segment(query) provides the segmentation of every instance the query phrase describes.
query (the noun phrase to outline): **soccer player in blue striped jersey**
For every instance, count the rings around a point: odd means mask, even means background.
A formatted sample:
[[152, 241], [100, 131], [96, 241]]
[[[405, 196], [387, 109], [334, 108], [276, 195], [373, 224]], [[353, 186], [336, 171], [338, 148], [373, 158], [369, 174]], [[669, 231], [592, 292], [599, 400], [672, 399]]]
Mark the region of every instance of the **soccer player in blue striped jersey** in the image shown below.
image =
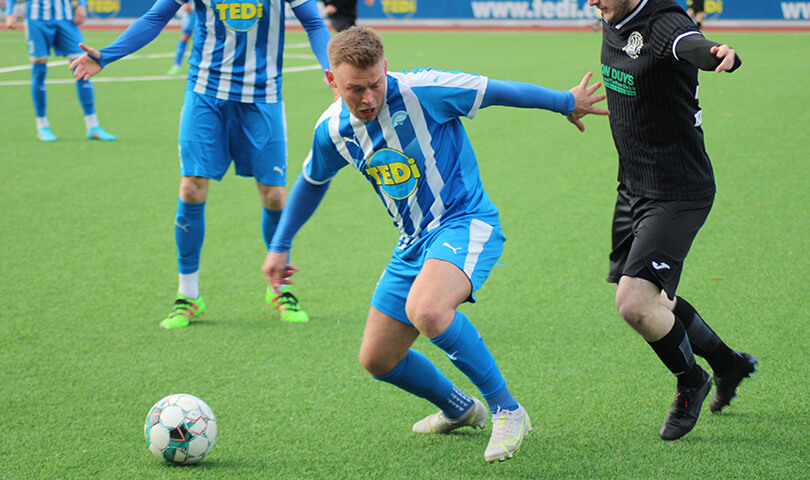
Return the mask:
[[[42, 141], [56, 141], [58, 137], [52, 132], [47, 116], [47, 93], [46, 88], [47, 62], [52, 50], [58, 56], [64, 56], [72, 60], [82, 55], [79, 43], [83, 41], [79, 27], [87, 18], [87, 0], [78, 0], [75, 10], [70, 0], [26, 0], [26, 37], [32, 69], [31, 93], [35, 112], [38, 139]], [[95, 98], [93, 85], [89, 80], [77, 79], [76, 86], [79, 101], [84, 113], [88, 139], [109, 141], [117, 139], [99, 126], [95, 108]], [[16, 0], [6, 0], [6, 26], [11, 29], [16, 29], [18, 25], [14, 10]]]
[[426, 69], [400, 73], [388, 72], [381, 38], [371, 29], [354, 26], [334, 36], [329, 45], [330, 68], [326, 76], [342, 98], [328, 108], [315, 127], [312, 149], [295, 184], [262, 269], [274, 288], [293, 283], [289, 277], [298, 270], [287, 261], [293, 237], [316, 208], [337, 172], [348, 165], [364, 176], [378, 194], [400, 232], [400, 238], [374, 292], [359, 355], [360, 362], [372, 376], [431, 402], [441, 410], [413, 425], [415, 433], [446, 433], [465, 426], [484, 428], [488, 411], [481, 401], [457, 388], [428, 358], [410, 347], [421, 333], [441, 349], [457, 368], [466, 374], [487, 401], [492, 418], [492, 433], [483, 457], [490, 463], [511, 458], [531, 428], [530, 417], [509, 391], [495, 361], [476, 328], [457, 308], [462, 302], [474, 302], [474, 292], [483, 284], [502, 252], [504, 240], [497, 209], [484, 190], [473, 150], [459, 117], [473, 118], [481, 108], [497, 105], [550, 110], [563, 114], [583, 132], [582, 116], [609, 113], [593, 105], [605, 97], [593, 95], [601, 84], [587, 85], [591, 73], [567, 93], [528, 84], [494, 80], [479, 75]]
[[[205, 231], [205, 207], [210, 179], [221, 180], [233, 161], [237, 175], [253, 176], [256, 180], [263, 209], [261, 224], [265, 245], [269, 246], [286, 200], [286, 127], [281, 89], [285, 23], [285, 3], [280, 0], [247, 0], [225, 3], [196, 0], [194, 9], [198, 19], [180, 122], [179, 143], [181, 180], [175, 223], [175, 233], [178, 255], [179, 285], [173, 308], [160, 325], [165, 328], [184, 327], [205, 312], [206, 306], [199, 291], [199, 266]], [[81, 45], [86, 54], [69, 65], [77, 78], [86, 78], [99, 73], [104, 66], [141, 48], [157, 37], [183, 3], [172, 0], [157, 0], [150, 10], [137, 20], [110, 45], [100, 50]], [[328, 68], [326, 47], [331, 35], [319, 15], [314, 0], [287, 0], [297, 18], [306, 30], [312, 50], [324, 70]], [[309, 317], [289, 290], [274, 291], [267, 285], [266, 298], [268, 304], [279, 310], [282, 320], [289, 322], [306, 322]]]

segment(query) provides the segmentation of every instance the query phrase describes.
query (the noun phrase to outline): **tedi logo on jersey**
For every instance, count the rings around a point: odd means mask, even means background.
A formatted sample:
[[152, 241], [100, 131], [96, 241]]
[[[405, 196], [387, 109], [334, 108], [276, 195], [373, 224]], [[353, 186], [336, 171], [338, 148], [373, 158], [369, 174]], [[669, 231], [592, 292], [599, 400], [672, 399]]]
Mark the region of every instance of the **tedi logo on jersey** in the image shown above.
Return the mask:
[[219, 20], [223, 22], [229, 29], [239, 32], [245, 32], [254, 28], [258, 22], [263, 16], [263, 5], [261, 1], [253, 0], [225, 0], [214, 4]]
[[622, 49], [629, 57], [634, 59], [638, 58], [640, 51], [644, 44], [643, 38], [641, 34], [636, 31], [633, 31], [628, 39], [627, 43]]
[[414, 159], [408, 157], [401, 152], [388, 148], [383, 148], [373, 153], [369, 159], [365, 173], [374, 179], [382, 192], [387, 196], [395, 200], [402, 200], [412, 195], [417, 188], [419, 180], [422, 176]]

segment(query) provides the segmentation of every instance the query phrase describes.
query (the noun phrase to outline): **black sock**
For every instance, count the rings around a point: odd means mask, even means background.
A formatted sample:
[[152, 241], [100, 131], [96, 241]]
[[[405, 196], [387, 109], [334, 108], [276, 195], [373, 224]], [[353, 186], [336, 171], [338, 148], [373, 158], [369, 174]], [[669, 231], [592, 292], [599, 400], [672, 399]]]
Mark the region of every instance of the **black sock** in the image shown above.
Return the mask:
[[677, 377], [679, 385], [687, 387], [697, 387], [703, 382], [704, 378], [702, 370], [695, 361], [694, 357], [687, 334], [682, 324], [676, 316], [672, 329], [662, 338], [654, 342], [648, 342], [667, 368]]
[[681, 297], [676, 297], [676, 304], [673, 312], [683, 325], [692, 347], [694, 353], [706, 359], [717, 376], [722, 376], [735, 367], [736, 359], [733, 352], [705, 322], [691, 304]]

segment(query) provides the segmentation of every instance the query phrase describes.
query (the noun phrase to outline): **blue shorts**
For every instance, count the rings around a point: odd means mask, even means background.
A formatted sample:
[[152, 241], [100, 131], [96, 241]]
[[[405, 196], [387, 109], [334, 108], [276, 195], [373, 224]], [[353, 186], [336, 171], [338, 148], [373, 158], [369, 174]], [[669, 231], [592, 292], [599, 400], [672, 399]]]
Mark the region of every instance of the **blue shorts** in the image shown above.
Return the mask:
[[84, 41], [79, 27], [73, 23], [73, 20], [34, 20], [26, 19], [26, 35], [30, 58], [44, 58], [49, 57], [52, 48], [56, 56], [80, 55], [84, 53], [79, 47], [79, 43]]
[[287, 151], [286, 146], [286, 127], [283, 102], [275, 103], [257, 104], [223, 100], [194, 92], [187, 87], [181, 115], [179, 137], [179, 151], [182, 176], [195, 176], [221, 180], [233, 161], [236, 174], [242, 176], [253, 176], [261, 184], [271, 186], [286, 186]]
[[407, 324], [413, 324], [408, 320], [405, 308], [407, 297], [414, 281], [427, 259], [439, 259], [452, 263], [465, 273], [470, 280], [472, 288], [470, 296], [466, 301], [475, 302], [473, 294], [481, 287], [502, 254], [505, 239], [498, 221], [485, 222], [475, 218], [466, 217], [442, 226], [431, 232], [402, 252], [395, 250], [390, 261], [379, 280], [371, 301], [372, 306], [388, 316]]
[[191, 36], [196, 26], [197, 20], [196, 12], [192, 12], [185, 15], [182, 20], [182, 35]]

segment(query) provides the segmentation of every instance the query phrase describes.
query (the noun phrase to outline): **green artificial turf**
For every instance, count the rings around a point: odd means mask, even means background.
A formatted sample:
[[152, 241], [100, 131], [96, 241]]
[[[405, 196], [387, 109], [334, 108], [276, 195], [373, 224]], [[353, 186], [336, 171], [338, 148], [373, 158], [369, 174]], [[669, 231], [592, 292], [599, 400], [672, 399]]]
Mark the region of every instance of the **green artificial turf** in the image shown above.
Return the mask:
[[[434, 406], [370, 377], [356, 360], [371, 293], [398, 237], [389, 217], [365, 180], [350, 168], [339, 174], [317, 213], [296, 237], [291, 259], [300, 269], [294, 291], [313, 318], [307, 325], [284, 324], [264, 303], [259, 201], [254, 181], [228, 174], [222, 183], [212, 183], [206, 212], [207, 226], [200, 285], [209, 307], [205, 317], [188, 328], [169, 331], [157, 328], [173, 301], [177, 279], [173, 223], [178, 188], [177, 129], [185, 80], [105, 82], [101, 79], [165, 75], [178, 34], [166, 32], [140, 53], [166, 56], [122, 60], [107, 67], [94, 84], [99, 121], [119, 140], [109, 143], [87, 141], [73, 82], [48, 85], [48, 115], [58, 143], [37, 142], [29, 86], [6, 83], [29, 80], [28, 61], [22, 32], [0, 31], [0, 94], [4, 100], [0, 144], [0, 475], [3, 479], [387, 479], [802, 478], [807, 476], [808, 314], [810, 171], [807, 34], [707, 32], [707, 37], [737, 47], [744, 64], [735, 74], [701, 73], [700, 96], [708, 149], [714, 164], [719, 191], [713, 211], [693, 246], [678, 293], [689, 299], [730, 346], [756, 355], [760, 370], [723, 414], [704, 412], [694, 431], [678, 442], [661, 442], [657, 431], [674, 395], [674, 380], [647, 345], [614, 312], [613, 287], [605, 282], [617, 162], [606, 118], [587, 117], [584, 135], [555, 113], [492, 107], [465, 121], [489, 195], [499, 207], [507, 242], [502, 260], [478, 295], [478, 304], [462, 306], [493, 352], [511, 391], [530, 413], [535, 428], [513, 460], [491, 466], [482, 459], [489, 430], [428, 437], [411, 433], [411, 424], [434, 411]], [[599, 33], [383, 32], [391, 71], [428, 66], [570, 89], [590, 70], [599, 75]], [[196, 467], [166, 467], [146, 449], [142, 423], [152, 404], [169, 393], [196, 394], [213, 408], [220, 434], [208, 458]], [[296, 178], [311, 141], [312, 127], [333, 96], [313, 69], [284, 75], [289, 147], [289, 180]], [[479, 393], [436, 347], [420, 338], [415, 345], [467, 393]], [[291, 32], [288, 53], [309, 54], [304, 33]], [[102, 47], [118, 32], [86, 31], [87, 44]], [[51, 65], [48, 80], [70, 80], [66, 65]], [[315, 59], [289, 58], [285, 67], [316, 65]]]

